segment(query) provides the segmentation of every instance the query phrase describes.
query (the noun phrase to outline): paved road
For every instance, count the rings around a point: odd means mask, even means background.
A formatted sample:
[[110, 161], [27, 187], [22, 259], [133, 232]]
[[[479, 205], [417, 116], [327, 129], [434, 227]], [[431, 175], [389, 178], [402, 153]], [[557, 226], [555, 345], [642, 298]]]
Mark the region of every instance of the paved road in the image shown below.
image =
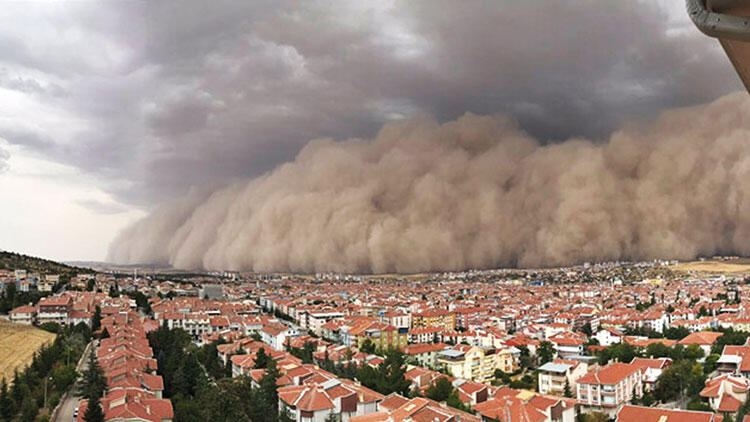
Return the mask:
[[[80, 398], [81, 397], [77, 394], [79, 378], [71, 388], [67, 397], [64, 402], [60, 406], [60, 408], [53, 422], [70, 422], [74, 420], [73, 416], [74, 410], [78, 405]], [[82, 374], [87, 368], [89, 356], [93, 349], [93, 342], [90, 342], [84, 352], [77, 366], [77, 371]]]

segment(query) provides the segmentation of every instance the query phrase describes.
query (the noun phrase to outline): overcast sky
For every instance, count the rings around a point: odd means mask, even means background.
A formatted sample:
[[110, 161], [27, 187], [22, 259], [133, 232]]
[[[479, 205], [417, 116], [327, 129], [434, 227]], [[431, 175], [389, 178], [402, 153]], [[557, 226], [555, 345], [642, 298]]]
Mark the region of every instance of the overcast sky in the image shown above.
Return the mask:
[[444, 122], [468, 111], [481, 114], [506, 113], [519, 120], [525, 130], [547, 143], [580, 136], [602, 139], [624, 122], [651, 118], [662, 109], [705, 102], [742, 87], [717, 42], [702, 36], [692, 27], [679, 1], [444, 1], [253, 1], [63, 2], [4, 2], [0, 12], [0, 248], [65, 260], [101, 260], [109, 242], [120, 229], [156, 205], [196, 187], [219, 186], [235, 180], [257, 176], [294, 157], [310, 139], [322, 137], [346, 138], [372, 136], [384, 122], [424, 112]]

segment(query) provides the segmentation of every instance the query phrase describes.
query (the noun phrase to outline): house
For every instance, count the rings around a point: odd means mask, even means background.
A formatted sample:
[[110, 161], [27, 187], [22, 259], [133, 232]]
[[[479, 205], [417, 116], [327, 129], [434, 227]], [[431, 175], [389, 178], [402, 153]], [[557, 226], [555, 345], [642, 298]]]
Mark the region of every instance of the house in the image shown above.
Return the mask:
[[569, 360], [556, 359], [555, 361], [546, 363], [539, 368], [538, 381], [538, 389], [541, 394], [548, 394], [561, 396], [565, 395], [566, 384], [571, 393], [576, 391], [577, 381], [586, 374], [588, 367], [587, 363]]
[[494, 371], [497, 369], [495, 351], [494, 349], [486, 349], [475, 346], [462, 345], [458, 345], [453, 348], [444, 350], [439, 352], [437, 360], [438, 366], [443, 367], [451, 376], [481, 382], [487, 382], [494, 378]]
[[486, 421], [491, 420], [507, 422], [547, 421], [564, 422], [574, 422], [576, 418], [576, 405], [575, 400], [543, 395], [528, 391], [521, 391], [508, 388], [499, 389], [493, 398], [473, 407], [482, 417]]
[[690, 334], [677, 343], [686, 346], [692, 345], [694, 344], [699, 346], [704, 352], [705, 356], [707, 356], [711, 353], [711, 349], [716, 340], [724, 334], [720, 332], [699, 331]]
[[669, 409], [628, 405], [624, 405], [619, 411], [616, 416], [616, 422], [722, 422], [723, 416], [710, 412], [694, 411], [673, 409]]
[[408, 341], [407, 330], [398, 328], [371, 318], [359, 318], [340, 327], [341, 338], [344, 345], [349, 346], [357, 346], [359, 349], [365, 341], [369, 341], [378, 350], [384, 351], [392, 348], [401, 349], [405, 347]]
[[610, 345], [621, 343], [623, 338], [623, 334], [619, 331], [614, 329], [601, 329], [592, 337], [597, 340], [598, 344], [602, 346], [607, 347], [612, 346]]
[[429, 310], [419, 313], [412, 314], [412, 328], [429, 327], [440, 328], [446, 330], [454, 330], [456, 327], [456, 313], [445, 310]]
[[737, 412], [742, 405], [747, 400], [748, 389], [750, 389], [750, 380], [743, 377], [726, 374], [717, 377], [706, 382], [704, 389], [698, 394], [703, 398], [707, 399], [711, 408], [718, 412], [733, 414]]
[[69, 313], [71, 312], [73, 303], [72, 297], [67, 295], [61, 295], [59, 296], [45, 297], [40, 300], [38, 304], [37, 321], [40, 324], [52, 322], [62, 325], [68, 324]]
[[583, 350], [586, 340], [584, 336], [579, 334], [568, 331], [563, 331], [549, 338], [548, 341], [552, 343], [558, 355], [563, 358], [567, 358], [575, 356], [579, 356], [583, 354]]
[[576, 392], [578, 403], [592, 410], [603, 412], [613, 417], [619, 408], [633, 399], [633, 395], [640, 398], [643, 393], [642, 372], [641, 367], [635, 365], [623, 363], [613, 363], [601, 368], [597, 367], [591, 370], [578, 381]]
[[717, 362], [717, 371], [721, 374], [728, 374], [741, 375], [747, 378], [750, 378], [750, 348], [747, 344], [742, 346], [732, 345], [725, 345], [722, 354]]
[[415, 364], [419, 366], [430, 368], [436, 368], [438, 353], [450, 347], [446, 344], [442, 343], [426, 343], [424, 344], [412, 344], [405, 347], [403, 351], [406, 356], [407, 362]]
[[288, 327], [282, 324], [267, 324], [260, 330], [261, 340], [265, 343], [269, 345], [275, 350], [284, 350], [287, 337], [290, 335]]
[[489, 389], [486, 384], [460, 379], [456, 379], [452, 383], [458, 394], [460, 401], [465, 404], [472, 407], [487, 400], [489, 396]]
[[441, 422], [481, 422], [481, 418], [477, 416], [446, 406], [429, 399], [420, 397], [417, 398], [407, 399], [397, 395], [392, 395], [383, 400], [378, 407], [378, 411], [374, 413], [351, 418], [350, 422], [414, 422], [418, 421]]
[[278, 391], [280, 409], [288, 411], [297, 422], [309, 421], [324, 421], [333, 415], [338, 421], [349, 422], [353, 417], [365, 415], [376, 412], [377, 403], [383, 400], [383, 395], [351, 382], [332, 378], [321, 382], [313, 382], [281, 387]]
[[16, 323], [30, 325], [34, 322], [37, 311], [35, 306], [25, 305], [15, 308], [9, 312], [9, 318], [11, 322]]
[[644, 391], [653, 391], [657, 380], [664, 370], [672, 364], [672, 360], [668, 358], [645, 358], [635, 357], [630, 363], [641, 368], [643, 376]]

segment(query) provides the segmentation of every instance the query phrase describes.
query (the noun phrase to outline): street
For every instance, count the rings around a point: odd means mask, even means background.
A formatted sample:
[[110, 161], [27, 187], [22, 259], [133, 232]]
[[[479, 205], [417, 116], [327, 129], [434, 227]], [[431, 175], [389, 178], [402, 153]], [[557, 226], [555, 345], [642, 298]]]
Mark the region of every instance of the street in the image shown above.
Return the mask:
[[[74, 420], [73, 414], [75, 409], [78, 405], [80, 398], [77, 393], [78, 382], [80, 381], [80, 376], [75, 384], [71, 387], [65, 400], [60, 405], [59, 411], [52, 421], [55, 422], [69, 422]], [[87, 369], [89, 354], [93, 351], [94, 347], [93, 346], [94, 342], [92, 341], [87, 346], [77, 366], [77, 371], [81, 374]]]

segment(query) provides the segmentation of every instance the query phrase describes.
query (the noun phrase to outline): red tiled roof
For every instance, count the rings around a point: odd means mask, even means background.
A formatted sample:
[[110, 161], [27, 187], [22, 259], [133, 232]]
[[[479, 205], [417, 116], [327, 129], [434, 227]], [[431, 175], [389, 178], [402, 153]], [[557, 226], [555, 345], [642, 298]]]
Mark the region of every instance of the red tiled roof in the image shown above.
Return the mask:
[[621, 408], [617, 415], [617, 422], [718, 422], [718, 419], [714, 418], [715, 415], [711, 412], [689, 411], [685, 410], [667, 409], [626, 405]]

